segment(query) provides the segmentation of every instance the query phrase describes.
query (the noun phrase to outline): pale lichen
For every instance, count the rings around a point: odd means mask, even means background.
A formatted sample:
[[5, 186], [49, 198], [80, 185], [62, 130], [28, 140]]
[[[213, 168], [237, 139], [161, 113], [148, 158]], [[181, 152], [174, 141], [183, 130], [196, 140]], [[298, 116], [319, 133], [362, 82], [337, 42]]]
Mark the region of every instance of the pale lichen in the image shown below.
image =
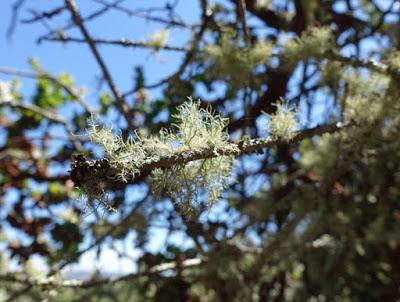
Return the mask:
[[146, 42], [148, 46], [149, 46], [155, 49], [156, 50], [158, 50], [164, 46], [168, 40], [170, 32], [168, 29], [166, 29], [156, 32], [155, 32], [149, 36]]
[[280, 101], [276, 103], [276, 110], [274, 114], [269, 115], [269, 122], [268, 127], [270, 134], [272, 138], [280, 139], [289, 140], [293, 137], [294, 131], [297, 126], [296, 110], [290, 110], [287, 102], [281, 99]]
[[[93, 122], [89, 135], [94, 142], [102, 146], [106, 157], [111, 167], [119, 172], [117, 176], [120, 180], [125, 181], [133, 178], [140, 173], [143, 166], [160, 160], [164, 157], [185, 152], [203, 150], [211, 148], [222, 148], [228, 144], [228, 135], [226, 131], [227, 120], [213, 113], [210, 108], [201, 108], [199, 103], [189, 99], [189, 101], [178, 107], [178, 114], [174, 115], [176, 122], [171, 130], [162, 129], [158, 136], [141, 137], [137, 134], [126, 141], [119, 135], [115, 135], [111, 129], [97, 127]], [[153, 191], [159, 196], [164, 193], [176, 202], [183, 204], [192, 204], [204, 199], [210, 205], [217, 200], [226, 184], [231, 172], [234, 160], [230, 157], [224, 156], [219, 156], [215, 158], [192, 161], [186, 164], [177, 162], [174, 166], [162, 169], [154, 169], [151, 175]], [[86, 184], [85, 191], [97, 199], [101, 199], [104, 192], [99, 188], [89, 189]]]
[[[176, 165], [168, 169], [157, 169], [153, 171], [152, 176], [153, 191], [157, 194], [164, 192], [181, 204], [192, 205], [204, 199], [207, 203], [212, 204], [218, 199], [230, 176], [234, 161], [231, 157], [224, 156], [220, 156], [215, 158], [192, 161], [185, 165]], [[177, 121], [174, 132], [163, 131], [159, 137], [158, 145], [164, 150], [175, 152], [223, 147], [227, 144], [228, 136], [226, 130], [227, 120], [217, 115], [214, 115], [210, 109], [206, 109], [200, 108], [199, 104], [191, 100], [178, 108], [179, 114], [175, 115]]]
[[14, 93], [13, 95], [12, 83], [4, 81], [0, 81], [0, 102], [11, 102], [15, 100]]
[[289, 40], [284, 44], [284, 56], [287, 62], [292, 63], [296, 63], [300, 60], [308, 59], [313, 57], [318, 59], [325, 58], [328, 51], [333, 51], [335, 48], [335, 40], [331, 30], [329, 27], [319, 27], [321, 28], [314, 27], [307, 31], [302, 34], [301, 37], [296, 37]]
[[350, 84], [347, 92], [347, 96], [344, 102], [343, 114], [346, 121], [354, 121], [359, 124], [367, 125], [371, 125], [384, 118], [391, 108], [393, 104], [389, 104], [393, 100], [390, 96], [386, 95], [391, 84], [391, 78], [376, 74], [373, 74], [367, 78], [355, 73], [345, 76], [346, 81]]

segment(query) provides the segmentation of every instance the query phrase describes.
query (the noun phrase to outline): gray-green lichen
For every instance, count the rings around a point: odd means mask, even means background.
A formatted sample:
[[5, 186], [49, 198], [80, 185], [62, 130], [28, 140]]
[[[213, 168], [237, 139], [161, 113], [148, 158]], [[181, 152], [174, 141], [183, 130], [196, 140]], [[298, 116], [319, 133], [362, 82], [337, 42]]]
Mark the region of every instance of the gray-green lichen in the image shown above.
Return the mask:
[[[93, 122], [89, 134], [92, 141], [102, 146], [107, 160], [112, 168], [119, 172], [117, 176], [122, 182], [133, 178], [139, 173], [144, 165], [153, 163], [163, 158], [184, 152], [208, 149], [212, 148], [219, 149], [229, 146], [228, 141], [228, 135], [226, 131], [227, 120], [218, 115], [214, 115], [210, 108], [206, 109], [201, 108], [199, 103], [189, 99], [189, 101], [178, 107], [178, 113], [174, 117], [176, 121], [171, 130], [163, 129], [157, 136], [143, 137], [137, 134], [126, 141], [120, 136], [113, 133], [111, 129], [97, 127]], [[214, 203], [219, 197], [229, 178], [234, 162], [233, 158], [226, 156], [219, 156], [214, 158], [198, 160], [183, 164], [178, 163], [171, 167], [153, 170], [151, 174], [151, 182], [154, 194], [158, 196], [165, 194], [176, 202], [182, 204], [192, 204], [202, 200], [209, 204]], [[97, 199], [101, 199], [101, 191], [93, 190]], [[90, 188], [86, 188], [86, 193], [92, 196]]]
[[[219, 197], [222, 191], [226, 185], [232, 169], [234, 162], [233, 158], [225, 156], [220, 156], [215, 158], [199, 160], [190, 162], [185, 165], [176, 165], [168, 169], [155, 169], [152, 174], [152, 180], [153, 190], [156, 194], [165, 193], [175, 201], [183, 205], [189, 205], [203, 200], [212, 205]], [[227, 119], [222, 118], [218, 115], [214, 115], [210, 109], [201, 109], [199, 105], [191, 100], [178, 108], [179, 113], [175, 117], [178, 122], [174, 125], [175, 131], [162, 131], [159, 137], [148, 140], [145, 143], [153, 148], [161, 147], [161, 149], [171, 153], [178, 153], [184, 151], [203, 149], [207, 149], [211, 147], [218, 148], [222, 148], [228, 144], [228, 135], [226, 131]]]
[[227, 29], [221, 35], [219, 43], [207, 45], [204, 52], [204, 60], [209, 63], [208, 72], [221, 78], [228, 81], [234, 89], [239, 89], [246, 85], [247, 80], [252, 70], [256, 67], [267, 62], [273, 56], [273, 43], [262, 41], [257, 42], [255, 45], [248, 46], [241, 46], [239, 41], [236, 37], [234, 31]]
[[288, 106], [287, 102], [281, 99], [280, 101], [276, 103], [276, 112], [269, 116], [269, 123], [268, 127], [270, 134], [272, 138], [280, 139], [289, 140], [293, 137], [294, 131], [297, 126], [296, 111], [294, 110], [290, 110]]
[[326, 57], [326, 52], [335, 50], [335, 40], [331, 30], [329, 27], [321, 27], [319, 28], [315, 27], [303, 33], [300, 37], [296, 37], [289, 40], [285, 43], [284, 48], [284, 56], [287, 62], [292, 63], [296, 63], [300, 60], [304, 60], [312, 57], [317, 59], [321, 59]]

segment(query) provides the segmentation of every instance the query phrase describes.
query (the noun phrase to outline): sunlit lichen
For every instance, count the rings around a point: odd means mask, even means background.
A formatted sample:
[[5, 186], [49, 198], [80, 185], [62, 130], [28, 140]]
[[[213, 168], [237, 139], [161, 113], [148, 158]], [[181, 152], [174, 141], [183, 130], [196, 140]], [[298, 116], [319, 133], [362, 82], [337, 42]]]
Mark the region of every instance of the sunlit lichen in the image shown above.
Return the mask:
[[[188, 151], [225, 147], [228, 137], [226, 130], [227, 120], [213, 113], [210, 108], [206, 109], [201, 108], [199, 103], [190, 100], [178, 107], [178, 114], [174, 115], [176, 122], [171, 130], [162, 129], [158, 136], [145, 137], [135, 136], [124, 142], [121, 136], [114, 134], [111, 129], [96, 127], [93, 122], [89, 134], [92, 140], [102, 146], [106, 157], [111, 167], [119, 171], [117, 177], [123, 181], [134, 178], [140, 172], [143, 165], [159, 160], [166, 156]], [[210, 204], [217, 200], [226, 184], [234, 162], [232, 158], [225, 156], [219, 156], [215, 158], [193, 161], [182, 165], [178, 163], [171, 167], [163, 169], [155, 169], [151, 175], [153, 191], [159, 195], [165, 193], [176, 202], [190, 204], [203, 200]], [[101, 188], [84, 187], [86, 192], [93, 191], [96, 199], [101, 199], [103, 192]]]
[[391, 51], [384, 55], [384, 62], [388, 64], [390, 68], [399, 70], [400, 68], [400, 51]]
[[387, 103], [391, 101], [391, 98], [385, 95], [386, 94], [390, 84], [390, 78], [379, 75], [373, 74], [366, 79], [360, 75], [355, 74], [346, 77], [347, 82], [350, 83], [344, 105], [344, 116], [347, 121], [354, 121], [360, 124], [366, 125], [367, 124], [371, 124], [383, 118], [391, 106]]
[[271, 137], [275, 138], [280, 139], [290, 140], [293, 136], [293, 132], [297, 126], [296, 111], [294, 110], [290, 110], [287, 103], [283, 99], [276, 103], [276, 112], [269, 116], [269, 122], [268, 127]]
[[0, 81], [0, 102], [10, 102], [14, 100], [15, 100], [15, 98], [12, 91], [12, 86], [10, 82]]
[[[154, 192], [157, 193], [165, 192], [181, 204], [187, 204], [193, 202], [198, 202], [200, 198], [205, 200], [212, 205], [219, 197], [230, 175], [234, 161], [231, 157], [220, 156], [216, 158], [193, 161], [183, 166], [177, 165], [169, 169], [157, 169], [152, 172], [152, 181]], [[173, 116], [178, 120], [174, 126], [176, 131], [170, 132], [166, 131], [162, 131], [158, 139], [149, 141], [147, 139], [145, 144], [153, 149], [159, 145], [161, 150], [166, 150], [170, 152], [177, 152], [202, 149], [213, 147], [223, 147], [227, 142], [228, 136], [225, 129], [227, 125], [227, 119], [222, 118], [218, 115], [214, 115], [210, 109], [204, 109], [200, 108], [198, 103], [191, 101], [184, 104], [178, 108], [179, 114]], [[151, 141], [155, 142], [156, 145], [151, 146]]]
[[318, 59], [326, 57], [327, 51], [332, 51], [335, 46], [335, 40], [330, 28], [328, 27], [321, 27], [319, 28], [315, 27], [303, 33], [300, 37], [296, 37], [287, 41], [284, 46], [284, 56], [287, 62], [291, 63], [295, 63], [300, 60], [307, 59], [313, 57]]
[[150, 35], [147, 41], [147, 43], [148, 45], [156, 50], [158, 50], [164, 46], [168, 40], [170, 31], [167, 29], [166, 29], [154, 33]]

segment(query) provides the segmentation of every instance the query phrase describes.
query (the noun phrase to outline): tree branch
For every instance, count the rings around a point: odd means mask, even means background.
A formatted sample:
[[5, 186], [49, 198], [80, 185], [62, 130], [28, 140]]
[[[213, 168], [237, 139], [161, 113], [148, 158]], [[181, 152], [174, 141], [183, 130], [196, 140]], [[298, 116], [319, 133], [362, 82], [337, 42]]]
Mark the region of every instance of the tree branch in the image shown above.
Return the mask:
[[24, 2], [27, 0], [18, 0], [12, 5], [11, 20], [9, 26], [7, 30], [7, 37], [10, 41], [15, 30], [19, 15], [20, 10], [24, 4]]
[[[159, 46], [156, 47], [145, 41], [133, 41], [125, 39], [116, 40], [98, 39], [91, 39], [96, 44], [114, 45], [119, 46], [125, 47], [140, 48], [148, 48], [158, 50], [160, 49], [170, 51], [185, 52], [189, 50], [184, 47], [173, 46], [169, 45]], [[43, 41], [52, 42], [65, 42], [84, 43], [88, 42], [84, 39], [77, 38], [71, 37], [65, 37], [61, 38], [55, 37], [48, 37], [43, 39]]]
[[43, 19], [50, 19], [62, 13], [65, 8], [66, 7], [62, 6], [51, 10], [52, 11], [44, 11], [39, 14], [40, 13], [37, 14], [34, 10], [30, 10], [31, 13], [35, 15], [35, 16], [29, 19], [27, 19], [21, 20], [21, 24], [22, 23], [28, 24], [36, 22]]
[[244, 0], [237, 0], [236, 2], [238, 19], [239, 19], [242, 24], [242, 29], [246, 43], [249, 47], [251, 45], [251, 41], [249, 29], [247, 26], [246, 15], [246, 4]]
[[[95, 11], [87, 16], [82, 18], [82, 22], [87, 22], [95, 19], [106, 13], [108, 10], [114, 7], [120, 3], [124, 1], [125, 0], [118, 0], [111, 3], [105, 4], [103, 5], [105, 6], [100, 9]], [[50, 30], [47, 34], [40, 36], [37, 40], [38, 43], [41, 43], [43, 39], [44, 39], [51, 36], [58, 36], [59, 34], [64, 32], [74, 27], [76, 23], [72, 22], [71, 22], [66, 25], [62, 27], [57, 28], [53, 30]]]
[[108, 85], [116, 101], [118, 107], [125, 118], [127, 122], [130, 129], [134, 129], [136, 128], [133, 122], [127, 105], [124, 101], [123, 97], [117, 88], [105, 63], [97, 49], [95, 42], [92, 39], [83, 22], [75, 4], [73, 0], [65, 0], [65, 3], [72, 16], [74, 22], [78, 26], [95, 58], [102, 71], [104, 78]]
[[29, 78], [44, 78], [63, 88], [66, 93], [82, 105], [82, 106], [89, 114], [93, 114], [94, 110], [82, 99], [82, 97], [67, 85], [66, 85], [55, 76], [47, 72], [41, 71], [30, 72], [7, 67], [0, 67], [0, 73], [17, 76]]
[[[317, 127], [295, 132], [293, 136], [290, 140], [269, 137], [245, 140], [237, 143], [232, 142], [222, 147], [212, 147], [205, 149], [196, 149], [182, 152], [161, 157], [157, 160], [145, 164], [141, 167], [140, 176], [146, 175], [156, 168], [167, 168], [176, 165], [183, 165], [196, 160], [201, 160], [213, 158], [221, 156], [229, 156], [238, 157], [245, 154], [258, 151], [265, 148], [269, 148], [277, 146], [300, 141], [306, 138], [327, 133], [333, 133], [352, 126], [354, 124], [343, 124], [340, 123], [317, 126]], [[71, 170], [71, 178], [75, 183], [78, 186], [94, 179], [102, 179], [108, 181], [118, 181], [115, 176], [120, 172], [118, 168], [110, 166], [107, 160], [103, 159], [88, 161], [82, 155], [79, 159], [72, 163]], [[130, 182], [135, 182], [133, 174], [132, 178], [127, 180]]]

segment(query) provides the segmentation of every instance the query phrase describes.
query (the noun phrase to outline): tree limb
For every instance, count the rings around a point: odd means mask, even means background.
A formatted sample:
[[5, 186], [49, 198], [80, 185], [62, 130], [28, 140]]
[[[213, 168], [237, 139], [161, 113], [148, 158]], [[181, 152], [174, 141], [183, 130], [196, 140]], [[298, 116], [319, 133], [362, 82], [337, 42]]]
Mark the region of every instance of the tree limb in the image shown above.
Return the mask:
[[[258, 151], [265, 148], [269, 148], [290, 143], [297, 142], [310, 137], [327, 133], [333, 133], [352, 126], [354, 124], [344, 124], [340, 123], [323, 125], [312, 128], [296, 132], [290, 140], [270, 137], [245, 140], [237, 143], [233, 142], [229, 143], [225, 146], [221, 147], [212, 147], [205, 149], [196, 149], [182, 152], [161, 157], [159, 159], [146, 163], [141, 167], [139, 175], [143, 176], [148, 174], [153, 170], [157, 168], [167, 168], [176, 165], [183, 165], [196, 160], [201, 160], [213, 158], [221, 156], [229, 156], [238, 157], [245, 154]], [[109, 181], [113, 180], [117, 181], [116, 175], [120, 172], [117, 168], [110, 165], [107, 159], [102, 159], [89, 161], [81, 155], [71, 166], [71, 178], [77, 186], [94, 179], [101, 179]], [[134, 174], [127, 182], [135, 182]]]
[[39, 71], [31, 72], [12, 68], [8, 67], [0, 67], [0, 73], [17, 76], [29, 78], [44, 78], [63, 88], [66, 93], [82, 105], [82, 106], [89, 114], [93, 114], [94, 110], [82, 99], [82, 97], [67, 85], [66, 85], [55, 76], [47, 72], [43, 71]]

